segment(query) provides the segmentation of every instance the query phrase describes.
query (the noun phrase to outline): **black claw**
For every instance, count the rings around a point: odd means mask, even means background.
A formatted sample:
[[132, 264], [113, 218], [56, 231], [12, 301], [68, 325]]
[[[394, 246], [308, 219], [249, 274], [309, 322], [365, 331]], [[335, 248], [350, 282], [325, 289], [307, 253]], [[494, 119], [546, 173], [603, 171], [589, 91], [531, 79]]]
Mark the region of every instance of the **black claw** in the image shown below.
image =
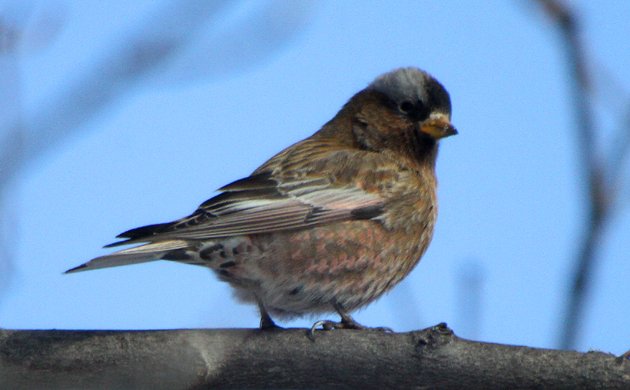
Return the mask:
[[310, 329], [310, 334], [314, 334], [315, 331], [321, 326], [322, 330], [330, 330], [337, 329], [341, 328], [341, 323], [328, 320], [319, 320], [314, 323]]
[[340, 329], [343, 323], [339, 322], [335, 322], [330, 320], [320, 320], [315, 322], [307, 333], [307, 335], [311, 341], [315, 341], [315, 331], [321, 326], [322, 330], [329, 331], [335, 329]]

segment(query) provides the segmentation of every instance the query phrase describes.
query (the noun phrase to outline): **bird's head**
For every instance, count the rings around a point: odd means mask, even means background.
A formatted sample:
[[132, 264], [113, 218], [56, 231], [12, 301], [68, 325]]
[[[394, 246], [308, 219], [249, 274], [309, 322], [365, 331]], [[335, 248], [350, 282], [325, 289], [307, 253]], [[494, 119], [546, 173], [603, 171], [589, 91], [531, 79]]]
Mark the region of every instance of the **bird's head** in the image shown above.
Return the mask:
[[392, 150], [396, 152], [411, 153], [415, 158], [434, 157], [437, 143], [442, 138], [457, 134], [457, 131], [450, 121], [451, 115], [451, 104], [448, 92], [437, 80], [427, 73], [417, 68], [408, 67], [394, 70], [378, 77], [366, 88], [354, 96], [346, 105], [337, 119], [349, 124], [354, 142], [361, 148], [377, 151]]
[[395, 70], [380, 76], [370, 84], [366, 90], [381, 94], [385, 104], [389, 110], [389, 116], [396, 116], [403, 120], [408, 126], [416, 126], [419, 132], [436, 140], [449, 136], [457, 134], [456, 129], [450, 124], [451, 110], [450, 96], [447, 91], [437, 80], [427, 73], [417, 68], [409, 67]]

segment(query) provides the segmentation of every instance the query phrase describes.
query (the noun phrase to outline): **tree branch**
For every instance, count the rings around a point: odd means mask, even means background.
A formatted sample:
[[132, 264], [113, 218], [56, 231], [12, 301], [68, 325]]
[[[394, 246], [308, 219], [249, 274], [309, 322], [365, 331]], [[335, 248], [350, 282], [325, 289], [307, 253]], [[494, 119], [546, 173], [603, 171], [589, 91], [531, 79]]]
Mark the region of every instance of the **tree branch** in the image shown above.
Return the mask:
[[305, 329], [266, 331], [243, 329], [209, 330], [99, 331], [47, 330], [0, 330], [0, 378], [13, 389], [48, 388], [146, 388], [163, 389], [200, 388], [359, 388], [365, 389], [437, 387], [442, 388], [585, 388], [630, 388], [630, 360], [599, 352], [580, 353], [476, 342], [458, 338], [443, 323], [431, 328], [407, 333], [390, 333], [348, 330], [318, 331], [312, 339], [308, 337]]

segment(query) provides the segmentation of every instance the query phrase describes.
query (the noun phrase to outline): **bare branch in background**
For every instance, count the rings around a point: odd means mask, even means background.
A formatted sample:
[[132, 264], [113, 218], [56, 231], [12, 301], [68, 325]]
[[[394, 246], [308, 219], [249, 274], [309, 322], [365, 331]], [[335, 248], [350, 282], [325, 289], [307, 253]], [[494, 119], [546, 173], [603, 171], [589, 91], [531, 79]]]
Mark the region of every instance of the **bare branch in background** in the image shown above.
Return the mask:
[[[11, 182], [31, 163], [60, 145], [71, 136], [87, 128], [85, 124], [138, 87], [161, 81], [163, 76], [171, 82], [213, 76], [221, 76], [256, 65], [269, 58], [307, 24], [313, 2], [283, 2], [278, 0], [264, 3], [247, 16], [228, 26], [228, 30], [215, 30], [216, 21], [229, 9], [246, 3], [223, 0], [180, 0], [160, 6], [140, 23], [125, 31], [94, 60], [92, 66], [78, 70], [69, 69], [68, 73], [76, 76], [62, 84], [63, 88], [44, 100], [45, 104], [30, 110], [26, 122], [21, 114], [22, 107], [10, 110], [6, 102], [18, 103], [21, 89], [19, 73], [19, 53], [15, 50], [20, 32], [25, 30], [26, 21], [20, 26], [9, 26], [2, 17], [4, 10], [0, 10], [0, 96], [2, 102], [0, 114], [0, 201], [4, 202]], [[0, 261], [3, 271], [10, 270], [8, 246], [16, 238], [3, 235], [0, 239]], [[23, 43], [25, 48], [39, 47], [47, 35], [33, 30], [24, 35], [32, 41]], [[0, 217], [4, 217], [7, 203], [0, 203]], [[12, 228], [2, 227], [0, 233], [15, 234]], [[51, 23], [47, 28], [59, 29], [59, 24]], [[0, 279], [0, 293], [7, 280]], [[10, 272], [3, 272], [0, 278], [7, 278]], [[250, 44], [236, 45], [237, 41]], [[8, 49], [12, 50], [9, 56], [5, 55]], [[8, 223], [5, 217], [1, 223]]]
[[202, 77], [220, 77], [239, 72], [272, 58], [270, 54], [275, 53], [306, 28], [316, 2], [312, 1], [289, 2], [282, 0], [263, 2], [249, 2], [252, 7], [245, 17], [237, 18], [217, 32], [212, 24], [204, 27], [204, 32], [190, 42], [168, 66], [151, 82], [167, 84], [195, 81]]
[[[17, 52], [23, 36], [22, 18], [9, 16], [7, 11], [0, 16], [0, 103], [0, 130], [7, 129], [6, 137], [11, 140], [7, 152], [9, 159], [19, 159], [22, 154], [22, 144], [21, 140], [23, 128], [21, 85], [21, 77]], [[8, 260], [13, 256], [12, 234], [15, 224], [15, 213], [7, 207], [9, 195], [0, 185], [0, 296], [8, 288], [13, 268], [12, 262]], [[3, 175], [8, 168], [0, 164], [0, 175]], [[12, 127], [6, 126], [12, 122]]]
[[[630, 153], [630, 103], [626, 104], [618, 121], [619, 127], [617, 130], [617, 135], [613, 142], [610, 161], [610, 186], [617, 191], [620, 192], [623, 186], [624, 174], [624, 168], [627, 168], [626, 164]], [[626, 101], [630, 102], [630, 98]]]
[[76, 131], [89, 120], [140, 83], [142, 77], [176, 54], [181, 46], [185, 45], [190, 35], [194, 34], [208, 18], [220, 10], [226, 2], [187, 1], [170, 4], [145, 21], [145, 25], [135, 27], [134, 31], [122, 35], [124, 42], [114, 45], [112, 50], [96, 60], [93, 67], [85, 70], [73, 81], [67, 83], [65, 89], [46, 100], [48, 104], [42, 107], [29, 117], [29, 127], [23, 131], [22, 140], [23, 153], [17, 157], [10, 150], [15, 143], [11, 136], [15, 128], [16, 123], [8, 123], [0, 140], [0, 165], [4, 167], [0, 174], [0, 187], [4, 187], [16, 173], [35, 158], [50, 150]]
[[[594, 62], [588, 60], [582, 39], [579, 19], [574, 9], [561, 0], [537, 0], [542, 9], [554, 24], [560, 34], [567, 64], [577, 132], [578, 154], [580, 161], [580, 172], [584, 173], [586, 219], [582, 238], [579, 242], [576, 257], [575, 270], [571, 281], [567, 305], [561, 325], [560, 348], [572, 348], [576, 343], [584, 314], [585, 302], [589, 291], [590, 283], [606, 225], [614, 211], [623, 172], [621, 165], [625, 160], [630, 149], [630, 130], [628, 120], [624, 118], [618, 131], [616, 142], [608, 149], [598, 143], [598, 135], [602, 130], [595, 125], [600, 122], [594, 121], [594, 88], [592, 84], [595, 79], [591, 66]], [[630, 114], [623, 112], [624, 117]]]
[[475, 339], [479, 337], [482, 322], [483, 292], [485, 282], [486, 274], [480, 262], [474, 259], [469, 259], [461, 265], [457, 272], [457, 284], [458, 294], [456, 303], [458, 324], [462, 328], [461, 332], [466, 338]]
[[[209, 40], [199, 42], [207, 28], [233, 2], [227, 1], [189, 0], [172, 2], [146, 18], [143, 24], [134, 26], [132, 31], [122, 34], [111, 50], [103, 54], [91, 68], [83, 70], [76, 79], [68, 82], [63, 90], [46, 100], [48, 104], [29, 116], [29, 126], [23, 134], [24, 157], [17, 159], [7, 159], [12, 139], [4, 132], [0, 141], [0, 166], [7, 167], [0, 172], [0, 187], [4, 185], [20, 168], [34, 157], [39, 156], [72, 134], [93, 117], [141, 84], [159, 79], [164, 72], [180, 74], [178, 78], [192, 78], [190, 74], [180, 75], [184, 72], [197, 71], [193, 77], [218, 75], [207, 70], [229, 61], [222, 70], [221, 76], [237, 68], [237, 63], [242, 68], [258, 63], [275, 52], [281, 42], [285, 42], [297, 32], [297, 28], [277, 28], [281, 24], [304, 27], [309, 5], [284, 6], [286, 13], [282, 13], [278, 2], [270, 2], [264, 15], [282, 17], [280, 21], [269, 19], [261, 20], [252, 15], [258, 29], [256, 47], [243, 47], [244, 53], [233, 49], [234, 41], [251, 39], [251, 30], [243, 29], [245, 35], [239, 35], [238, 24], [231, 33], [231, 40], [226, 42], [224, 34], [216, 34]], [[193, 64], [182, 64], [180, 58], [185, 53]], [[9, 123], [7, 128], [10, 132], [15, 124]], [[246, 25], [252, 20], [246, 20], [241, 25]], [[289, 21], [289, 15], [298, 20]], [[196, 51], [196, 55], [191, 55], [190, 49]]]

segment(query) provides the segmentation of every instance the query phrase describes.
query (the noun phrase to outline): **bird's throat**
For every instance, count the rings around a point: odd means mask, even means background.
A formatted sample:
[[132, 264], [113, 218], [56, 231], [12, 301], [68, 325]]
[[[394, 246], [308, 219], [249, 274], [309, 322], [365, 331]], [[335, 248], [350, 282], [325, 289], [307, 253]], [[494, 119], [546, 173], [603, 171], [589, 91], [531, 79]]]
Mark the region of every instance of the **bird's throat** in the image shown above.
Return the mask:
[[438, 150], [438, 142], [434, 139], [415, 129], [411, 131], [411, 142], [408, 144], [411, 145], [413, 157], [422, 165], [426, 165], [435, 166]]

